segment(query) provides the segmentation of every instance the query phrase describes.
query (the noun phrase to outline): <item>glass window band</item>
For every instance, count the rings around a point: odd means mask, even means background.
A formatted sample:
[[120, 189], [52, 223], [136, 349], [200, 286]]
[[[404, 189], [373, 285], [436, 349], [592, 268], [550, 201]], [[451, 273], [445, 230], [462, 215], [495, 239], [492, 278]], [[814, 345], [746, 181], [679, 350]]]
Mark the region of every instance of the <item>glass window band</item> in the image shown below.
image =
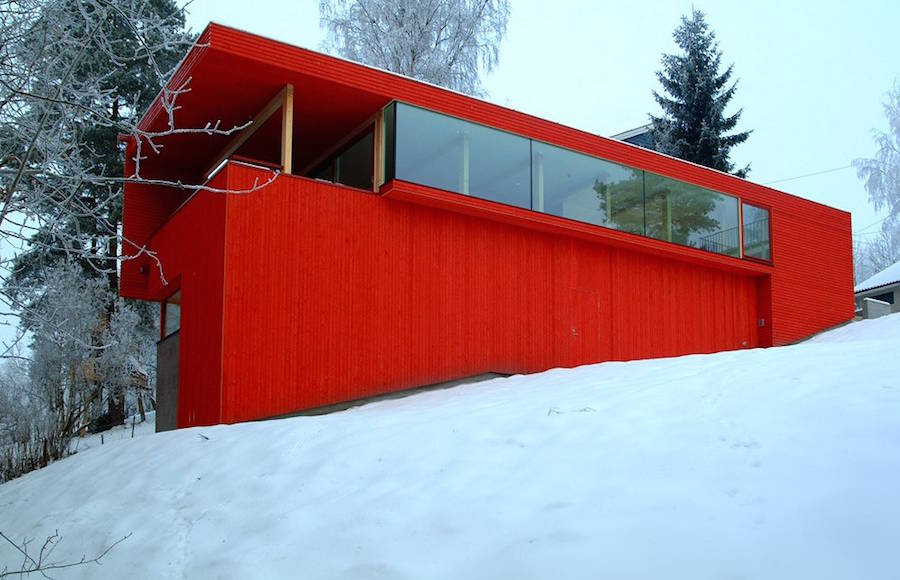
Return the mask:
[[739, 201], [737, 197], [653, 173], [400, 102], [393, 102], [385, 108], [385, 181], [393, 178], [674, 243], [732, 257], [748, 256], [769, 261], [768, 211]]

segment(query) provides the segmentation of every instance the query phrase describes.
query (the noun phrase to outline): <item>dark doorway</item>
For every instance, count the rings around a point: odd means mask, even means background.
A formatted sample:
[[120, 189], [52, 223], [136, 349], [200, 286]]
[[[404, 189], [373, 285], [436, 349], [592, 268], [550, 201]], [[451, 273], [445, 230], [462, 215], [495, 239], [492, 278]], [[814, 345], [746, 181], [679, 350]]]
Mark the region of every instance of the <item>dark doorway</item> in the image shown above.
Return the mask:
[[157, 432], [172, 430], [177, 427], [178, 375], [179, 351], [179, 342], [180, 332], [176, 331], [158, 342], [157, 353], [157, 387], [156, 428]]

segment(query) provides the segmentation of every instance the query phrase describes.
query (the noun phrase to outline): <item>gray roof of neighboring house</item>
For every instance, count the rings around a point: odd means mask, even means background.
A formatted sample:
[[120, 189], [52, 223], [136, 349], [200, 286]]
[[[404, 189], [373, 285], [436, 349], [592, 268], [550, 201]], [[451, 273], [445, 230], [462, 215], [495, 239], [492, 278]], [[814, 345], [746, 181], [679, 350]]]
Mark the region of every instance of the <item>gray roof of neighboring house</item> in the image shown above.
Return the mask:
[[653, 140], [651, 136], [652, 125], [648, 124], [630, 130], [613, 135], [610, 138], [617, 140], [622, 141], [649, 149], [654, 149], [653, 144]]
[[856, 285], [854, 292], [857, 293], [888, 285], [896, 283], [900, 283], [900, 261], [895, 263], [860, 283]]

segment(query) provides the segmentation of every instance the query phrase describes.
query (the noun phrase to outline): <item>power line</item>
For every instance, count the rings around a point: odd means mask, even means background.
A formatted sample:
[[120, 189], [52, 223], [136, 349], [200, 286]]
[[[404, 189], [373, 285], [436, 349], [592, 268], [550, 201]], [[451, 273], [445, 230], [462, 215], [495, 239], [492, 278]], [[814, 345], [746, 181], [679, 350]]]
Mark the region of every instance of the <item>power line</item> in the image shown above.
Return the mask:
[[804, 178], [814, 176], [825, 174], [851, 168], [853, 164], [824, 170], [802, 175], [765, 182], [764, 185], [770, 185], [790, 181]]
[[886, 216], [854, 232], [853, 231], [853, 235], [874, 235], [879, 232], [865, 232], [870, 228], [881, 223], [891, 216]]

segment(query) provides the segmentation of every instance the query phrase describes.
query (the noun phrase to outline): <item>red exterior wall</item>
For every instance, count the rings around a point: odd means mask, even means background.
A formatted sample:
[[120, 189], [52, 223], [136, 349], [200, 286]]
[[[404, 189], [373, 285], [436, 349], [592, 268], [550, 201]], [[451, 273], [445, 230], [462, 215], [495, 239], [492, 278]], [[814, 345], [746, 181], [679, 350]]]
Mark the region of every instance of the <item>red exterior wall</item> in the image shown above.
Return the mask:
[[[666, 356], [758, 346], [757, 309], [759, 276], [710, 268], [406, 202], [300, 178], [282, 177], [265, 189], [248, 195], [229, 195], [227, 216], [223, 422], [262, 417], [486, 372], [523, 373], [600, 361]], [[241, 187], [264, 173], [242, 165], [229, 165], [231, 187]]]
[[[160, 278], [157, 262], [151, 258], [148, 273], [136, 278], [144, 282], [141, 293], [163, 300], [181, 289], [181, 320], [179, 358], [178, 426], [215, 424], [222, 421], [221, 394], [223, 327], [223, 286], [225, 267], [225, 220], [226, 196], [201, 191], [177, 211], [153, 237], [150, 246], [163, 266], [165, 281]], [[222, 173], [210, 184], [215, 187], [226, 187], [227, 173]]]
[[161, 299], [148, 293], [149, 271], [157, 265], [148, 253], [151, 249], [151, 238], [186, 198], [185, 192], [162, 186], [137, 183], [126, 183], [124, 187], [123, 204], [123, 255], [132, 257], [122, 263], [120, 281], [120, 295], [127, 298], [146, 299]]
[[[850, 214], [731, 176], [397, 76], [212, 24], [182, 65], [175, 79], [194, 79], [179, 114], [180, 122], [202, 127], [206, 122], [243, 123], [288, 81], [298, 87], [297, 119], [340, 134], [340, 123], [359, 123], [393, 98], [723, 192], [771, 210], [772, 264], [742, 260], [409, 184], [389, 183], [379, 195], [284, 175], [262, 190], [239, 194], [198, 193], [169, 219], [185, 198], [184, 191], [126, 184], [124, 211], [125, 254], [135, 255], [144, 244], [159, 256], [170, 284], [161, 284], [154, 262], [145, 255], [123, 264], [121, 295], [159, 301], [180, 288], [183, 292], [178, 426], [241, 421], [487, 372], [533, 372], [556, 366], [785, 344], [843, 322], [853, 317]], [[146, 161], [142, 174], [198, 183], [203, 170], [228, 140], [169, 140], [161, 158]], [[209, 185], [231, 191], [267, 181], [271, 173], [232, 162]], [[146, 129], [165, 122], [155, 105], [141, 123]], [[297, 147], [323, 135], [295, 130]]]
[[[761, 265], [434, 190], [429, 200], [389, 193], [384, 196], [292, 176], [283, 176], [256, 192], [229, 195], [202, 192], [193, 197], [152, 237], [151, 247], [165, 267], [168, 285], [151, 269], [140, 292], [162, 298], [182, 289], [182, 312], [178, 423], [179, 427], [254, 419], [487, 372], [525, 373], [608, 360], [625, 360], [758, 347], [794, 341], [852, 317], [852, 305], [841, 288], [844, 237], [849, 238], [849, 225], [840, 212], [808, 221], [801, 215], [809, 208], [772, 207], [774, 266]], [[215, 178], [212, 187], [241, 191], [268, 180], [270, 172], [233, 162]], [[458, 202], [461, 207], [435, 207], [441, 197]], [[810, 291], [809, 280], [821, 280], [818, 291]]]
[[772, 328], [774, 332], [774, 345], [786, 344], [852, 319], [854, 314], [853, 294], [852, 231], [849, 214], [796, 198], [787, 196], [774, 204], [771, 216], [774, 270], [772, 277]]

